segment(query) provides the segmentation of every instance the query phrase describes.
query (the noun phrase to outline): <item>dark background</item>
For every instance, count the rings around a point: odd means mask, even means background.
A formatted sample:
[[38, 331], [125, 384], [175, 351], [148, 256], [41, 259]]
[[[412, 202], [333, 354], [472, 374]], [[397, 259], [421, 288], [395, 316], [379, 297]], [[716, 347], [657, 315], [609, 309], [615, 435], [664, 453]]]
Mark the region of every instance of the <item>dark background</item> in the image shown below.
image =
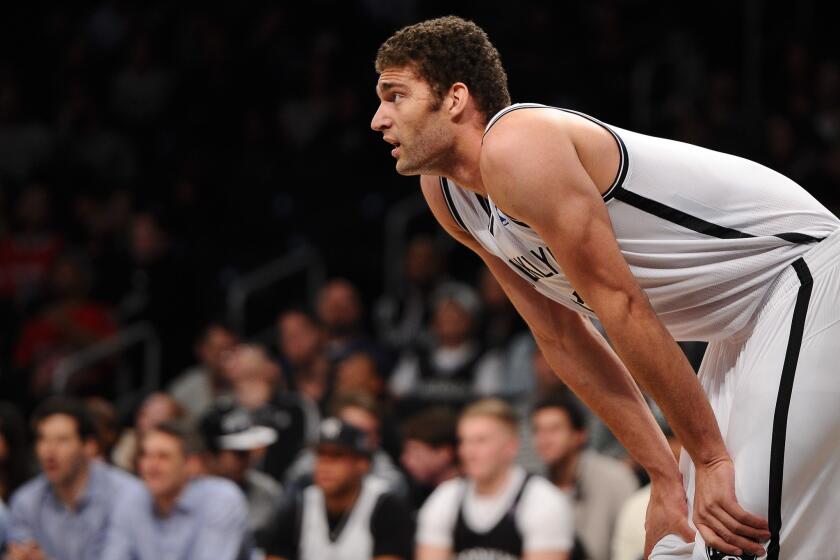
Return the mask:
[[[319, 2], [247, 2], [214, 9], [203, 3], [143, 2], [4, 3], [0, 10], [0, 248], [0, 385], [5, 396], [18, 398], [31, 371], [13, 359], [23, 322], [43, 311], [55, 297], [44, 280], [57, 255], [71, 254], [89, 269], [89, 297], [107, 306], [118, 328], [148, 319], [159, 329], [164, 348], [163, 379], [170, 378], [191, 360], [191, 342], [202, 320], [225, 314], [225, 297], [232, 283], [243, 274], [304, 245], [320, 251], [328, 276], [346, 276], [359, 286], [368, 304], [384, 291], [384, 270], [399, 264], [383, 258], [385, 223], [390, 207], [417, 193], [417, 180], [396, 175], [387, 145], [368, 126], [377, 104], [373, 61], [378, 45], [401, 26], [430, 17], [455, 13], [481, 24], [501, 52], [514, 102], [533, 101], [577, 109], [622, 127], [678, 139], [752, 158], [793, 178], [835, 211], [840, 205], [840, 63], [836, 27], [828, 2], [802, 1], [771, 6], [759, 1], [703, 2], [604, 1], [495, 3], [373, 0]], [[300, 281], [288, 282], [261, 305], [272, 316], [289, 305], [307, 303]], [[34, 237], [49, 248], [32, 273], [21, 273], [14, 252]], [[451, 270], [470, 281], [478, 262], [461, 251], [450, 253]], [[426, 215], [412, 223], [410, 231], [434, 230]]]

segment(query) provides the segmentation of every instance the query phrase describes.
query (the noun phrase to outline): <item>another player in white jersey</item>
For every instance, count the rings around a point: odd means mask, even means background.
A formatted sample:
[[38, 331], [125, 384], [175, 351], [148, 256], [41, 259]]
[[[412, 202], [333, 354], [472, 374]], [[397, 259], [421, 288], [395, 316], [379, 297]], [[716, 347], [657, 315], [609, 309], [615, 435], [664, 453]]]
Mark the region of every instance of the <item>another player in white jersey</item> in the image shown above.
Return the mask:
[[[505, 75], [497, 52], [479, 27], [452, 16], [402, 28], [380, 47], [376, 61], [380, 104], [371, 124], [393, 147], [398, 173], [421, 176], [421, 188], [435, 217], [451, 235], [476, 252], [496, 276], [530, 328], [554, 371], [603, 419], [652, 478], [652, 495], [647, 517], [646, 555], [656, 559], [753, 557], [805, 560], [837, 558], [840, 542], [835, 520], [840, 518], [840, 422], [838, 362], [840, 350], [840, 221], [795, 183], [757, 163], [693, 146], [630, 132], [578, 113], [534, 104], [510, 105]], [[685, 448], [680, 471], [636, 384], [655, 398]], [[709, 340], [709, 348], [697, 377], [674, 340]], [[584, 316], [597, 316], [610, 338], [612, 349]]]

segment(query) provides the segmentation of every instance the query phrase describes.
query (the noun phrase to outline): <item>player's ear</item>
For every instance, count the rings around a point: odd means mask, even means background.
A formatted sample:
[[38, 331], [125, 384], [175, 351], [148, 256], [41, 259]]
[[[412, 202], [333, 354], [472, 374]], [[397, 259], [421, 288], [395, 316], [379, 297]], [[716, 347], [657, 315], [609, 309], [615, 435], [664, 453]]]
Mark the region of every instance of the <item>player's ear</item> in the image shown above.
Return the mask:
[[457, 82], [451, 86], [445, 101], [447, 105], [446, 108], [453, 117], [456, 117], [463, 113], [470, 98], [470, 92], [467, 86], [461, 82]]

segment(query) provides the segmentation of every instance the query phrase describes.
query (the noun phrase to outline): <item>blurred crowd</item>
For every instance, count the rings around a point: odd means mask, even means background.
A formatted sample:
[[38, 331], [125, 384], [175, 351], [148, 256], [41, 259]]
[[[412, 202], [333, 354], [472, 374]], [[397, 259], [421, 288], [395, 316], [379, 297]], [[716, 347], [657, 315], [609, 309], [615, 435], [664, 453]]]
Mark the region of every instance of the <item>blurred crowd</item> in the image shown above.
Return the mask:
[[[417, 191], [415, 181], [396, 176], [386, 148], [368, 126], [375, 107], [373, 57], [380, 42], [401, 25], [452, 11], [448, 4], [420, 0], [249, 4], [247, 8], [116, 0], [75, 3], [38, 2], [0, 7], [0, 399], [0, 541], [10, 559], [328, 557], [336, 547], [371, 557], [455, 552], [494, 547], [514, 557], [523, 550], [554, 550], [558, 558], [637, 559], [640, 555], [646, 479], [616, 440], [553, 375], [499, 286], [466, 251], [445, 243], [427, 215], [407, 226], [399, 255], [384, 252], [383, 226], [390, 208]], [[490, 3], [464, 2], [458, 13], [483, 25], [503, 56], [514, 101], [536, 101], [585, 111], [613, 124], [750, 157], [793, 178], [836, 213], [840, 207], [840, 58], [825, 5], [811, 0], [782, 8], [755, 2], [671, 6], [649, 0], [615, 0], [583, 3], [526, 2], [504, 11]], [[299, 247], [315, 247], [330, 274], [314, 295], [288, 284], [256, 303], [268, 327], [237, 322], [227, 308], [229, 290], [244, 274]], [[158, 354], [129, 349], [104, 355], [66, 375], [68, 359], [128, 332], [136, 324], [150, 327]], [[703, 347], [686, 345], [695, 366]], [[142, 375], [147, 364], [160, 365], [150, 378]]]

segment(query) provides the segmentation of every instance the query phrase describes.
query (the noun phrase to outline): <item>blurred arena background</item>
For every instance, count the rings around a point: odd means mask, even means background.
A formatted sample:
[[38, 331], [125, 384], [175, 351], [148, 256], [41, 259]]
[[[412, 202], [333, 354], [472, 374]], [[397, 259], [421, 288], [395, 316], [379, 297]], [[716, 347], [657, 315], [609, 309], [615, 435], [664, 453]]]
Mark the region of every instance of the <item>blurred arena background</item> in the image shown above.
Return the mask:
[[[301, 391], [308, 378], [293, 378], [294, 356], [286, 355], [276, 319], [291, 309], [312, 312], [328, 340], [339, 343], [329, 367], [362, 348], [374, 359], [376, 376], [387, 389], [408, 350], [434, 330], [432, 290], [447, 284], [475, 327], [471, 333], [486, 351], [502, 348], [504, 364], [512, 364], [510, 345], [525, 329], [480, 275], [479, 260], [445, 240], [420, 200], [417, 180], [396, 175], [387, 145], [368, 126], [377, 105], [373, 61], [378, 45], [400, 26], [451, 12], [481, 24], [501, 53], [514, 102], [533, 101], [585, 111], [615, 125], [749, 157], [793, 178], [836, 213], [840, 210], [840, 56], [831, 3], [809, 0], [780, 4], [749, 0], [730, 2], [659, 2], [644, 0], [497, 3], [387, 0], [217, 3], [112, 1], [4, 3], [0, 8], [0, 400], [10, 401], [22, 416], [53, 393], [102, 397], [114, 405], [116, 432], [132, 424], [139, 404], [152, 392], [164, 389], [197, 360], [196, 345], [209, 321], [222, 321], [242, 340], [262, 347], [290, 395]], [[508, 371], [509, 378], [495, 394], [515, 401], [535, 387], [531, 371]], [[335, 369], [312, 392], [333, 395]], [[685, 347], [696, 363], [703, 348]], [[386, 442], [398, 456], [399, 440]]]
[[[590, 112], [611, 123], [753, 158], [797, 180], [830, 208], [840, 204], [840, 66], [827, 3], [812, 1], [774, 7], [758, 1], [677, 4], [646, 1], [489, 3], [395, 2], [369, 0], [358, 2], [255, 3], [228, 8], [164, 2], [7, 3], [0, 18], [0, 299], [2, 310], [0, 376], [3, 394], [27, 401], [25, 382], [42, 363], [20, 346], [21, 327], [50, 305], [49, 270], [60, 255], [85, 268], [90, 297], [106, 307], [115, 331], [148, 319], [162, 344], [159, 379], [164, 383], [191, 361], [191, 342], [202, 320], [227, 315], [249, 336], [261, 332], [284, 307], [309, 303], [305, 273], [292, 272], [268, 286], [269, 295], [249, 291], [242, 311], [235, 291], [248, 274], [290, 254], [299, 254], [315, 281], [339, 274], [357, 284], [369, 309], [385, 290], [397, 290], [403, 241], [418, 232], [438, 233], [417, 200], [416, 180], [396, 176], [386, 146], [367, 127], [375, 108], [373, 57], [380, 42], [401, 25], [453, 11], [482, 25], [503, 55], [514, 101], [537, 101]], [[448, 255], [449, 272], [472, 283], [478, 261], [457, 249]], [[80, 349], [79, 341], [68, 342], [61, 355]]]

